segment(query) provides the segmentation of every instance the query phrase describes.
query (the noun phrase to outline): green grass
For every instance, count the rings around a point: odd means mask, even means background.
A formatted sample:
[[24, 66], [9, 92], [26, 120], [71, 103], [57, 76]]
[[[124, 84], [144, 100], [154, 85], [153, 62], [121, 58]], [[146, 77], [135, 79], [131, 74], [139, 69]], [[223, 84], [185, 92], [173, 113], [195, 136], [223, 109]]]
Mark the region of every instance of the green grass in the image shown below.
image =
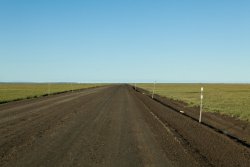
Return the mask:
[[[210, 112], [216, 112], [229, 115], [233, 117], [236, 117], [250, 122], [250, 84], [156, 84], [156, 94], [171, 98], [171, 99], [180, 100], [185, 102], [189, 104], [189, 106], [199, 106], [200, 102], [200, 89], [202, 85], [204, 88], [204, 107], [205, 111]], [[138, 86], [147, 90], [152, 91], [153, 84], [138, 84]]]
[[14, 83], [0, 83], [0, 103], [2, 103], [17, 100], [30, 98], [37, 97], [41, 96], [46, 95], [49, 93], [51, 94], [56, 93], [67, 91], [70, 91], [71, 89], [75, 90], [80, 89], [92, 87], [102, 85], [100, 84], [72, 84], [72, 86], [71, 88], [71, 84], [67, 83], [59, 84], [61, 83], [55, 83], [48, 84], [46, 83], [42, 84], [38, 84]]

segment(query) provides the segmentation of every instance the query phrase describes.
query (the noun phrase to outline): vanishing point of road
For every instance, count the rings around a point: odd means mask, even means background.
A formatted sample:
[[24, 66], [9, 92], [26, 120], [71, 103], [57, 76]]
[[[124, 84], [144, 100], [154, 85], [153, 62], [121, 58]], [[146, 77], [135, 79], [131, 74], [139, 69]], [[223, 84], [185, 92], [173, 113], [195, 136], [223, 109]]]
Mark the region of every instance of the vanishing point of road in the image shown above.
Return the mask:
[[0, 105], [0, 166], [21, 166], [25, 167], [48, 166], [124, 166], [128, 167], [141, 166], [250, 166], [250, 152], [249, 148], [245, 147], [223, 135], [216, 132], [183, 115], [172, 110], [136, 91], [130, 85], [112, 85], [61, 94], [9, 103]]

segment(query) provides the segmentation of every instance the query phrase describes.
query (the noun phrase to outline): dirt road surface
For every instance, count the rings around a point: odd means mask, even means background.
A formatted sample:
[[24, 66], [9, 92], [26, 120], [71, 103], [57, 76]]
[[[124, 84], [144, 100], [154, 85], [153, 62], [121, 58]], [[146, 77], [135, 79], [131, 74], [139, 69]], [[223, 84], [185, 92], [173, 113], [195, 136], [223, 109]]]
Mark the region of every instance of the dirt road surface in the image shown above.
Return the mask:
[[195, 121], [175, 112], [159, 103], [136, 91], [131, 87], [127, 85], [115, 85], [85, 90], [46, 97], [31, 100], [27, 100], [0, 105], [0, 166], [22, 166], [26, 167], [47, 166], [125, 166], [129, 167], [136, 166], [250, 166], [250, 151], [248, 147], [243, 146], [227, 137], [212, 130], [202, 125]]

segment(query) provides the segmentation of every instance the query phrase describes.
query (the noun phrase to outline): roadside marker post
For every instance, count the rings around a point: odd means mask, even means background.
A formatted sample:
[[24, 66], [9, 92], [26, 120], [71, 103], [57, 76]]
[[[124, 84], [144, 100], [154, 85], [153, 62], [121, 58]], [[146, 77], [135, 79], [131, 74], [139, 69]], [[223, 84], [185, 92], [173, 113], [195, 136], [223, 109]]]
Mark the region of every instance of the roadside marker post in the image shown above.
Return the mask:
[[73, 86], [71, 82], [71, 92], [73, 92]]
[[47, 92], [49, 96], [50, 94], [50, 83], [48, 83], [48, 92]]
[[201, 123], [202, 115], [203, 101], [203, 90], [204, 90], [202, 86], [201, 89], [201, 96], [200, 94], [201, 101], [200, 106], [200, 110], [199, 123]]
[[154, 99], [155, 90], [156, 82], [155, 80], [153, 89], [152, 94], [152, 99]]
[[134, 85], [135, 91], [136, 89], [136, 82]]

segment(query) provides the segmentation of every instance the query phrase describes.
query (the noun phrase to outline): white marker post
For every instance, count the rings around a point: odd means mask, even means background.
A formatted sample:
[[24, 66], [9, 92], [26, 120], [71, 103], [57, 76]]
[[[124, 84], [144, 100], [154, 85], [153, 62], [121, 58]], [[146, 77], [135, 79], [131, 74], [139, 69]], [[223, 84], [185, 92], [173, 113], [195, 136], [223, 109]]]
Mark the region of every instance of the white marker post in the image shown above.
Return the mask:
[[155, 80], [153, 89], [152, 94], [152, 99], [154, 99], [155, 89], [156, 82]]
[[50, 94], [50, 83], [48, 83], [48, 92], [47, 92], [49, 96]]
[[136, 82], [134, 85], [135, 91], [136, 89]]
[[200, 111], [199, 123], [201, 123], [202, 115], [203, 99], [203, 90], [204, 90], [202, 86], [201, 88], [201, 94], [200, 98], [201, 98]]
[[71, 82], [71, 92], [73, 92], [73, 86]]

